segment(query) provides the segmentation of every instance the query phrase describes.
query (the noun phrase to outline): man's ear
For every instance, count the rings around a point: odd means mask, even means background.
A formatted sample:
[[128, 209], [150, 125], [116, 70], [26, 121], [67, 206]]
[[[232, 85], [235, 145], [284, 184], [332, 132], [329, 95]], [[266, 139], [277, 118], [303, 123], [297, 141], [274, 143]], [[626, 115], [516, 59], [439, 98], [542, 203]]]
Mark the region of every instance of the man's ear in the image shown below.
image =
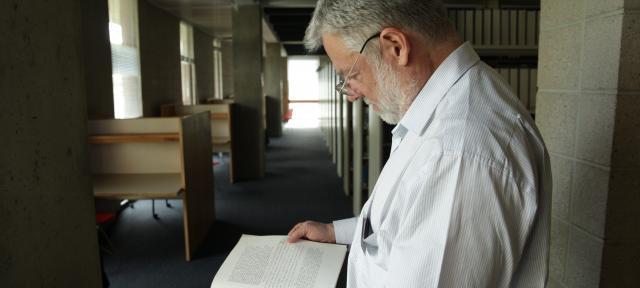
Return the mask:
[[407, 34], [395, 28], [386, 28], [381, 31], [380, 36], [381, 49], [383, 58], [391, 60], [394, 63], [399, 66], [406, 66], [409, 61], [409, 56], [411, 45], [409, 38]]

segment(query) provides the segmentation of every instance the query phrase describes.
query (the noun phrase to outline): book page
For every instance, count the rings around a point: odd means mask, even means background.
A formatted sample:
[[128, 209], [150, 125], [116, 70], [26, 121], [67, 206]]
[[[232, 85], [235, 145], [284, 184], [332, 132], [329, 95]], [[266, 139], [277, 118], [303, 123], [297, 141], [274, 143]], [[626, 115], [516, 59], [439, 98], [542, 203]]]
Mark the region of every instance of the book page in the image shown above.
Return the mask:
[[243, 235], [214, 277], [211, 287], [247, 288], [264, 287], [313, 287], [318, 288], [335, 287], [346, 252], [346, 246], [333, 244], [320, 243], [303, 240], [293, 244], [287, 243], [287, 236], [261, 236]]

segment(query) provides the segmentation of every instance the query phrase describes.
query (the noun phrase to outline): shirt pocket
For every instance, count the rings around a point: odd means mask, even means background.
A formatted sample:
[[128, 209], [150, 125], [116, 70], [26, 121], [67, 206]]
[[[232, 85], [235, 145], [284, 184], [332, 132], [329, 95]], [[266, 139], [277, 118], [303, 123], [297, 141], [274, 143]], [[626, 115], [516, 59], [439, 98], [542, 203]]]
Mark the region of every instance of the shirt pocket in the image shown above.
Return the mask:
[[370, 235], [363, 239], [362, 240], [362, 247], [365, 251], [368, 254], [377, 255], [378, 247], [379, 247], [378, 242], [378, 233], [374, 232], [373, 231]]

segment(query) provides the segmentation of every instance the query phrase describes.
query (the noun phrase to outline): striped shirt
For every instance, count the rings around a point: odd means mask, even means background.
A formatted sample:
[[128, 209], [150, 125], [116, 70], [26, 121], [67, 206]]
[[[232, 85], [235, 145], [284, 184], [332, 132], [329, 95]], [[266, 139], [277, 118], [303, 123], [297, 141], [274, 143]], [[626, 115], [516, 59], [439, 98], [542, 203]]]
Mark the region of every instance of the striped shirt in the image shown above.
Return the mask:
[[508, 84], [491, 68], [480, 60], [470, 44], [466, 43], [458, 48], [437, 68], [393, 131], [391, 155], [376, 183], [372, 196], [365, 204], [359, 217], [334, 222], [337, 243], [351, 244], [348, 265], [348, 287], [545, 287], [548, 273], [551, 174], [548, 154], [540, 135], [526, 109], [521, 105]]

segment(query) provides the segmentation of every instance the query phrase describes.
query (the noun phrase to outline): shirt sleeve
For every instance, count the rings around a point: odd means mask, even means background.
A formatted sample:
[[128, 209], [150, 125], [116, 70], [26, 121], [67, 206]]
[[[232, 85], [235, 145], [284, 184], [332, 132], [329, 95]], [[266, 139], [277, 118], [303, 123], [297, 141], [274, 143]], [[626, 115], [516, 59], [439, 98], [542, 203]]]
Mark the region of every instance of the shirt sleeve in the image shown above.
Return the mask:
[[521, 256], [536, 208], [536, 197], [527, 189], [518, 189], [510, 170], [480, 157], [453, 155], [442, 155], [439, 159], [430, 162], [423, 167], [413, 181], [407, 183], [403, 209], [397, 228], [397, 232], [390, 250], [385, 287], [508, 287], [511, 276]]
[[350, 245], [353, 239], [354, 234], [357, 223], [357, 217], [354, 217], [345, 219], [333, 221], [334, 230], [335, 234], [336, 242], [337, 244], [341, 244]]

